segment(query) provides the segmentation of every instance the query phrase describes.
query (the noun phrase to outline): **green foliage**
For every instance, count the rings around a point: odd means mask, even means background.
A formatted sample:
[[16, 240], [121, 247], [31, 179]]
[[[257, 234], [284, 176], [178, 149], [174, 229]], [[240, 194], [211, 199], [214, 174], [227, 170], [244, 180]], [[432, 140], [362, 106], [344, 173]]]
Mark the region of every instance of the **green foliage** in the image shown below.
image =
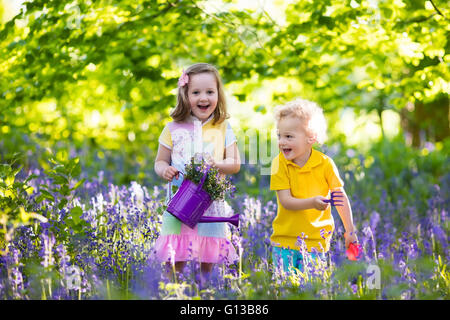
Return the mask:
[[[46, 200], [46, 202], [42, 209], [47, 212], [47, 217], [53, 221], [52, 227], [50, 229], [60, 241], [64, 242], [71, 236], [82, 235], [83, 227], [89, 226], [81, 217], [83, 212], [81, 208], [72, 204], [73, 199], [78, 188], [84, 183], [85, 179], [77, 180], [81, 173], [81, 166], [78, 158], [63, 160], [59, 160], [55, 158], [50, 158], [49, 162], [52, 166], [44, 173], [49, 177], [51, 182], [50, 187], [44, 184], [40, 184], [40, 193], [35, 202], [40, 203]], [[64, 209], [68, 210], [71, 214], [61, 214]]]
[[27, 203], [24, 199], [27, 192], [27, 187], [26, 182], [15, 182], [15, 178], [22, 168], [23, 167], [14, 168], [13, 164], [0, 164], [0, 193], [1, 191], [0, 207], [3, 211], [7, 208], [11, 211], [17, 213], [13, 216], [16, 216], [20, 206], [23, 206]]
[[43, 222], [50, 221], [51, 225], [49, 229], [56, 237], [60, 241], [64, 243], [71, 237], [83, 237], [83, 227], [89, 225], [81, 217], [83, 212], [81, 208], [72, 204], [76, 191], [86, 179], [77, 180], [81, 173], [81, 167], [78, 158], [65, 160], [49, 159], [50, 167], [45, 173], [52, 184], [43, 183], [39, 184], [39, 195], [31, 202], [30, 197], [35, 191], [29, 182], [38, 176], [32, 174], [21, 181], [15, 181], [16, 175], [21, 171], [22, 167], [17, 167], [13, 164], [17, 161], [18, 153], [12, 162], [0, 164], [0, 218], [2, 226], [1, 232], [3, 236], [0, 240], [0, 250], [5, 251], [12, 236], [17, 228], [31, 224], [36, 220]]
[[42, 221], [46, 221], [45, 217], [32, 211], [34, 206], [28, 200], [29, 195], [33, 192], [33, 188], [29, 186], [29, 182], [34, 176], [32, 175], [22, 181], [16, 181], [17, 174], [21, 171], [22, 167], [14, 166], [17, 158], [10, 163], [4, 163], [0, 164], [0, 239], [0, 254], [3, 255], [8, 252], [8, 245], [15, 231], [19, 227], [29, 225], [36, 219]]
[[[412, 200], [422, 199], [421, 206], [418, 211], [425, 214], [428, 205], [427, 200], [432, 196], [429, 185], [441, 185], [443, 178], [450, 169], [448, 159], [448, 153], [450, 140], [446, 139], [443, 143], [431, 144], [427, 147], [433, 150], [425, 148], [419, 150], [407, 147], [400, 135], [393, 139], [385, 139], [373, 144], [367, 152], [363, 154], [356, 153], [353, 149], [344, 146], [334, 158], [344, 180], [346, 191], [359, 197], [367, 197], [367, 200], [376, 203], [383, 197], [389, 202], [405, 201], [405, 205]], [[347, 156], [353, 152], [355, 156]], [[359, 181], [365, 181], [362, 185]]]

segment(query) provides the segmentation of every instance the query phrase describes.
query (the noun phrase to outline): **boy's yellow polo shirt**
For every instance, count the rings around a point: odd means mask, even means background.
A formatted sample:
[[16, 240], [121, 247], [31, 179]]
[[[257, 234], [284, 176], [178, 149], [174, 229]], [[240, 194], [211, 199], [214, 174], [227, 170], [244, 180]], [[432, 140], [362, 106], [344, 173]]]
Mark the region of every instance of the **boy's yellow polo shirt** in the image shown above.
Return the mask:
[[[300, 198], [309, 198], [321, 195], [321, 196], [328, 197], [330, 189], [343, 187], [343, 182], [340, 177], [337, 169], [332, 159], [319, 151], [312, 149], [312, 153], [306, 164], [302, 167], [286, 159], [282, 153], [273, 159], [271, 169], [271, 173], [270, 190], [279, 190], [290, 189], [293, 197]], [[280, 202], [277, 193], [277, 202], [278, 206], [277, 215], [273, 222], [273, 232], [271, 238], [272, 243], [276, 246], [299, 250], [301, 248], [297, 244], [297, 239], [303, 232], [307, 237], [305, 240], [309, 253], [314, 246], [319, 252], [322, 252], [321, 244], [325, 253], [329, 250], [331, 236], [334, 229], [334, 222], [331, 212], [331, 205], [328, 209], [321, 211], [315, 209], [301, 210], [289, 210], [283, 207]], [[321, 228], [323, 231], [321, 235]]]

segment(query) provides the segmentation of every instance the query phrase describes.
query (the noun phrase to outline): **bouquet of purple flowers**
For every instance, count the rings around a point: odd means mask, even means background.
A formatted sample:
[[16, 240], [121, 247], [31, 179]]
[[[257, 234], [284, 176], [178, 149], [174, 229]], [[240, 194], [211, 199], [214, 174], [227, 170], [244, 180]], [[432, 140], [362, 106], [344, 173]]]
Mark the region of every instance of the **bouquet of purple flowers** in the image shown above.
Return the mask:
[[217, 168], [209, 166], [205, 158], [202, 154], [195, 154], [191, 159], [189, 163], [185, 167], [185, 173], [184, 178], [189, 180], [196, 184], [199, 184], [205, 172], [207, 171], [207, 175], [205, 181], [203, 185], [203, 189], [209, 194], [212, 200], [224, 200], [226, 195], [232, 197], [234, 196], [235, 188], [232, 184], [229, 178], [222, 174], [220, 174]]

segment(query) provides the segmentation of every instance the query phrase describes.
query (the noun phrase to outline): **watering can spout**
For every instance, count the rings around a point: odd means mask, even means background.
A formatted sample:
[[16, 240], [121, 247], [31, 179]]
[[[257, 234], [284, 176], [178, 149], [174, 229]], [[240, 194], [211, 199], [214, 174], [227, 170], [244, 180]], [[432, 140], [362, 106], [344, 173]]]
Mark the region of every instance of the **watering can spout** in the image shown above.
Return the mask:
[[237, 227], [239, 226], [239, 214], [236, 214], [230, 217], [219, 217], [203, 216], [200, 218], [198, 222], [204, 223], [223, 222], [227, 222], [232, 224]]

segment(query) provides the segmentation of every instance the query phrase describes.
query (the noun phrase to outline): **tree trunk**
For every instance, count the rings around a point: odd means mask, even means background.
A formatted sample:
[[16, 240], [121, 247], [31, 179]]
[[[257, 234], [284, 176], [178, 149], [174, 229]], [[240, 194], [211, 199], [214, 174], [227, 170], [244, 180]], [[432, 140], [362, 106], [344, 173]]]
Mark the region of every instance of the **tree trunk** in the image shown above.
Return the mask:
[[412, 107], [402, 109], [400, 113], [401, 117], [401, 122], [403, 130], [411, 134], [412, 140], [412, 146], [417, 147], [421, 147], [426, 141], [435, 142], [441, 141], [450, 136], [450, 130], [449, 119], [450, 113], [449, 96], [443, 94], [433, 101], [429, 103], [424, 103], [421, 101], [416, 101]]

